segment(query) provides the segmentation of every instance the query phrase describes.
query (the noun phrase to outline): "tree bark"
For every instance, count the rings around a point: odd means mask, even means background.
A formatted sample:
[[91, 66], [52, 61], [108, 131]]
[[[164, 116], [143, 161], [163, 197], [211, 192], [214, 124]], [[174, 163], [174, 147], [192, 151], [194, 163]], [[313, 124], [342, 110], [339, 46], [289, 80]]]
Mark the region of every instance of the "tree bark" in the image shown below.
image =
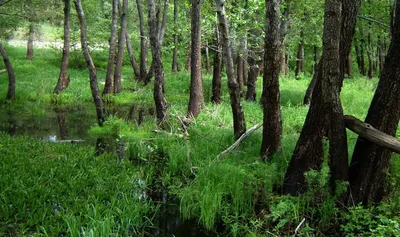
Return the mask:
[[130, 62], [134, 72], [135, 78], [138, 80], [140, 76], [140, 69], [133, 52], [130, 40], [129, 34], [126, 30], [126, 46], [128, 53]]
[[29, 34], [27, 44], [27, 53], [26, 60], [32, 60], [34, 55], [33, 46], [34, 36], [35, 26], [34, 28], [34, 23], [31, 22], [29, 25]]
[[263, 130], [262, 143], [260, 153], [261, 158], [265, 161], [269, 161], [279, 148], [281, 144], [282, 126], [282, 122], [280, 106], [279, 75], [281, 70], [280, 62], [282, 42], [280, 31], [281, 23], [280, 14], [281, 0], [266, 0], [266, 28], [265, 47], [264, 62], [263, 91], [262, 95], [263, 115]]
[[[296, 62], [296, 66], [295, 75], [296, 79], [298, 78], [299, 74], [304, 72], [304, 41], [302, 38], [300, 42], [298, 45], [298, 49]], [[303, 35], [303, 32], [301, 32], [301, 35]]]
[[96, 69], [89, 51], [86, 38], [86, 27], [87, 29], [84, 13], [81, 4], [81, 0], [74, 0], [74, 4], [79, 18], [81, 34], [80, 35], [83, 54], [89, 70], [90, 78], [90, 86], [92, 94], [93, 99], [95, 104], [98, 122], [101, 127], [104, 121], [105, 121], [104, 106], [102, 99], [100, 95], [98, 86], [97, 81], [97, 76]]
[[[324, 27], [323, 36], [323, 54], [320, 61], [318, 76], [315, 89], [314, 89], [310, 107], [307, 117], [285, 176], [282, 192], [295, 195], [305, 191], [306, 185], [304, 173], [312, 169], [320, 170], [321, 165], [324, 154], [324, 147], [323, 143], [325, 136], [328, 140], [329, 144], [329, 162], [331, 173], [331, 184], [334, 192], [335, 190], [334, 181], [339, 180], [347, 181], [348, 160], [347, 159], [347, 141], [342, 108], [340, 98], [340, 91], [342, 82], [340, 66], [340, 44], [341, 34], [336, 33], [341, 31], [342, 11], [346, 11], [346, 5], [342, 6], [342, 0], [326, 0], [325, 7]], [[357, 11], [352, 13], [356, 15]]]
[[[390, 135], [395, 136], [400, 117], [400, 64], [398, 63], [400, 59], [400, 47], [398, 47], [400, 40], [400, 5], [398, 1], [395, 11], [395, 18], [393, 19], [392, 38], [386, 58], [383, 70], [382, 70], [379, 83], [369, 109], [365, 122], [369, 124], [380, 131]], [[355, 203], [361, 202], [366, 205], [370, 203], [379, 203], [387, 194], [386, 181], [387, 177], [387, 173], [390, 167], [391, 153], [389, 150], [378, 146], [367, 140], [359, 138], [356, 143], [349, 171], [349, 178], [352, 197]]]
[[[176, 32], [174, 32], [173, 39], [174, 37], [174, 48], [173, 53], [172, 68], [172, 72], [177, 72], [179, 68], [178, 55], [178, 36]], [[177, 26], [178, 18], [178, 0], [174, 0], [174, 25]], [[174, 30], [176, 31], [176, 29]]]
[[345, 74], [347, 74], [347, 78], [351, 78], [353, 77], [352, 66], [352, 58], [350, 54], [349, 53], [347, 60], [346, 58], [346, 63]]
[[4, 48], [2, 44], [0, 42], [0, 54], [2, 55], [5, 66], [7, 70], [9, 80], [7, 96], [6, 99], [9, 100], [14, 99], [15, 97], [15, 74], [12, 65]]
[[123, 0], [123, 5], [121, 17], [121, 28], [119, 33], [118, 46], [118, 50], [116, 64], [114, 74], [114, 87], [113, 89], [114, 93], [120, 93], [121, 91], [121, 73], [123, 60], [124, 52], [124, 48], [126, 41], [126, 34], [127, 20], [126, 20], [128, 12], [128, 0]]
[[190, 95], [188, 111], [188, 115], [191, 117], [197, 117], [204, 103], [202, 83], [201, 48], [201, 0], [191, 0], [192, 7], [191, 8], [191, 76]]
[[250, 56], [248, 58], [249, 70], [247, 84], [246, 100], [249, 101], [256, 101], [256, 86], [257, 78], [259, 74], [259, 69], [258, 64], [254, 57]]
[[116, 40], [117, 31], [118, 9], [118, 0], [113, 0], [112, 5], [112, 17], [111, 30], [110, 43], [109, 52], [108, 63], [105, 82], [105, 86], [103, 91], [103, 95], [109, 94], [113, 92], [113, 82], [114, 66], [115, 62]]
[[319, 74], [318, 74], [320, 69], [317, 67], [319, 67], [319, 63], [318, 63], [314, 65], [314, 73], [310, 82], [309, 86], [308, 86], [304, 97], [303, 102], [304, 105], [308, 105], [310, 104], [313, 92], [314, 89], [319, 76]]
[[227, 21], [224, 3], [224, 0], [215, 0], [217, 6], [216, 8], [217, 16], [218, 14], [219, 28], [221, 35], [222, 44], [224, 51], [224, 55], [226, 62], [226, 69], [228, 80], [228, 85], [230, 97], [231, 107], [233, 116], [234, 134], [235, 138], [239, 138], [243, 134], [246, 132], [246, 127], [244, 115], [241, 102], [240, 87], [235, 72], [232, 51], [229, 38], [228, 22]]
[[139, 18], [140, 34], [140, 77], [139, 81], [144, 82], [146, 81], [147, 75], [147, 57], [148, 51], [147, 40], [144, 28], [144, 24], [143, 13], [141, 6], [140, 0], [136, 0], [138, 13]]
[[244, 62], [243, 55], [239, 54], [238, 53], [237, 59], [237, 63], [236, 68], [237, 78], [239, 85], [239, 90], [242, 96], [242, 94], [244, 86], [244, 77], [243, 79], [244, 71]]
[[57, 85], [56, 86], [53, 92], [54, 93], [60, 93], [64, 91], [69, 85], [70, 79], [68, 75], [67, 76], [68, 70], [69, 59], [70, 49], [70, 0], [65, 0], [64, 3], [65, 3], [64, 8], [64, 42], [62, 59], [60, 72]]
[[222, 63], [222, 53], [221, 41], [219, 32], [218, 27], [217, 27], [215, 31], [216, 33], [216, 44], [214, 52], [213, 72], [212, 87], [212, 95], [211, 102], [215, 104], [220, 104], [221, 102], [221, 89], [222, 83], [221, 79]]
[[148, 0], [149, 12], [149, 20], [150, 38], [150, 42], [152, 50], [152, 54], [154, 69], [155, 77], [154, 90], [153, 94], [155, 102], [157, 119], [159, 123], [163, 122], [167, 115], [167, 102], [164, 95], [164, 76], [162, 60], [161, 46], [158, 34], [159, 34], [157, 25], [154, 0]]
[[209, 52], [208, 41], [206, 40], [205, 50], [206, 64], [206, 73], [209, 74], [210, 72], [210, 65]]

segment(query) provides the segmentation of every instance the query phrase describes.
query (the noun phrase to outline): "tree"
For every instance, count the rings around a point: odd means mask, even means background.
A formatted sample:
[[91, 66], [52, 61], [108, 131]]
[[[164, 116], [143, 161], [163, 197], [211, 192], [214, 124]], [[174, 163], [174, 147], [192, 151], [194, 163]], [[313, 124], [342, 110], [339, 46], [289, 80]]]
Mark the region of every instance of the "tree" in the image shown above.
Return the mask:
[[[233, 116], [234, 134], [235, 138], [239, 138], [243, 134], [246, 132], [246, 126], [245, 121], [244, 114], [241, 102], [241, 95], [240, 86], [235, 73], [231, 43], [230, 44], [228, 24], [224, 5], [225, 1], [223, 0], [215, 0], [216, 4], [216, 10], [218, 17], [219, 25], [219, 29], [221, 33], [221, 37], [224, 55], [226, 63], [226, 69], [228, 80], [228, 86], [229, 90], [231, 107]], [[192, 65], [192, 71], [194, 70]]]
[[103, 95], [111, 93], [113, 90], [113, 77], [114, 67], [115, 57], [116, 45], [116, 41], [118, 14], [118, 0], [113, 0], [112, 3], [112, 14], [111, 33], [110, 40], [109, 53], [105, 83], [105, 86], [103, 91]]
[[7, 97], [5, 98], [8, 100], [14, 99], [15, 97], [15, 76], [14, 71], [12, 65], [4, 48], [2, 44], [0, 42], [0, 54], [2, 55], [4, 63], [6, 67], [8, 75], [9, 80]]
[[164, 74], [163, 69], [161, 47], [158, 29], [157, 25], [154, 0], [148, 0], [149, 12], [149, 20], [150, 38], [150, 42], [152, 50], [152, 54], [154, 69], [155, 78], [154, 89], [154, 94], [153, 94], [156, 106], [156, 110], [157, 118], [159, 123], [163, 122], [163, 121], [167, 115], [167, 102], [164, 96]]
[[54, 93], [60, 93], [64, 91], [69, 85], [70, 79], [68, 75], [67, 76], [68, 70], [69, 61], [70, 47], [70, 0], [64, 0], [64, 5], [65, 3], [64, 10], [64, 42], [62, 59], [60, 72], [57, 85], [56, 86], [53, 92]]
[[139, 19], [140, 35], [140, 76], [139, 81], [145, 82], [145, 81], [147, 77], [147, 55], [148, 51], [147, 40], [145, 32], [144, 24], [143, 13], [141, 5], [140, 0], [136, 0], [137, 7]]
[[191, 117], [197, 117], [202, 107], [204, 102], [202, 82], [201, 49], [201, 8], [202, 0], [191, 0], [191, 63], [191, 75], [190, 92], [190, 96], [188, 110], [188, 115]]
[[121, 26], [119, 34], [118, 43], [118, 51], [115, 68], [114, 75], [114, 85], [113, 90], [114, 88], [114, 93], [120, 93], [121, 91], [121, 74], [123, 59], [125, 42], [126, 38], [125, 39], [126, 35], [127, 19], [126, 21], [128, 10], [128, 0], [123, 0], [123, 5], [121, 17]]
[[211, 102], [215, 104], [220, 104], [221, 102], [221, 89], [222, 83], [221, 79], [222, 63], [222, 51], [220, 35], [218, 28], [219, 27], [216, 27], [215, 32], [216, 37], [214, 52], [213, 72], [212, 85], [212, 95]]
[[89, 52], [86, 36], [86, 27], [87, 29], [85, 17], [81, 4], [81, 0], [74, 0], [74, 4], [77, 12], [80, 24], [81, 38], [81, 42], [83, 54], [87, 65], [89, 70], [90, 78], [90, 86], [92, 94], [93, 99], [95, 104], [98, 122], [101, 127], [105, 120], [104, 107], [103, 101], [100, 95], [98, 86], [97, 81], [97, 76], [96, 69], [93, 62], [92, 58]]
[[[176, 28], [173, 36], [174, 40], [174, 43], [173, 57], [172, 64], [172, 72], [175, 72], [180, 71], [180, 66], [178, 60], [178, 35], [176, 32]], [[178, 16], [178, 0], [174, 0], [174, 23], [175, 27], [177, 26]]]
[[281, 22], [280, 13], [281, 0], [266, 0], [266, 31], [265, 44], [264, 65], [263, 86], [262, 101], [264, 117], [263, 118], [263, 136], [260, 154], [262, 158], [266, 160], [271, 158], [280, 146], [281, 142], [282, 126], [282, 122], [280, 106], [279, 75], [281, 68], [280, 64], [281, 54], [281, 47], [282, 43], [280, 27]]
[[[400, 67], [399, 63], [400, 59], [400, 1], [396, 0], [394, 9], [392, 31], [392, 38], [381, 75], [380, 80], [366, 117], [365, 122], [384, 133], [395, 136], [400, 117]], [[387, 193], [386, 181], [388, 172], [390, 167], [391, 152], [388, 150], [362, 138], [358, 138], [354, 151], [349, 171], [350, 188], [352, 197], [355, 203], [361, 202], [366, 205], [370, 203], [380, 203]]]

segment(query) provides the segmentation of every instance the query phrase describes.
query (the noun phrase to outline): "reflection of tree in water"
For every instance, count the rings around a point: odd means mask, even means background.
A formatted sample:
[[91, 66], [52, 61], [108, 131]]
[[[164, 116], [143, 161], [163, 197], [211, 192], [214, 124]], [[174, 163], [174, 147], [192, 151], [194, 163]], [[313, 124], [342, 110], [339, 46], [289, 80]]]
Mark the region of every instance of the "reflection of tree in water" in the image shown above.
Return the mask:
[[62, 109], [55, 109], [56, 115], [57, 113], [57, 118], [59, 126], [60, 138], [62, 140], [67, 140], [68, 136], [68, 128], [66, 122], [65, 115], [65, 111]]
[[136, 121], [139, 125], [143, 123], [144, 120], [146, 116], [154, 117], [155, 113], [155, 108], [153, 107], [149, 107], [143, 106], [133, 105], [130, 110], [128, 114], [128, 120], [132, 121]]

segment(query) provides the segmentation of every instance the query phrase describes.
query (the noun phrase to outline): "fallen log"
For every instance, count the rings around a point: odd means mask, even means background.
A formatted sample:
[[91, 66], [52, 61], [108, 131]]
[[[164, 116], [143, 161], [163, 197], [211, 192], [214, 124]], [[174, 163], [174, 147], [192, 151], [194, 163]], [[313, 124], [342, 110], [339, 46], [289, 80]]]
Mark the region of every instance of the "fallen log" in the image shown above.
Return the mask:
[[361, 137], [370, 141], [378, 145], [388, 149], [399, 154], [400, 154], [400, 139], [389, 135], [380, 131], [373, 127], [369, 124], [362, 121], [354, 117], [349, 115], [345, 115], [344, 118], [346, 127]]

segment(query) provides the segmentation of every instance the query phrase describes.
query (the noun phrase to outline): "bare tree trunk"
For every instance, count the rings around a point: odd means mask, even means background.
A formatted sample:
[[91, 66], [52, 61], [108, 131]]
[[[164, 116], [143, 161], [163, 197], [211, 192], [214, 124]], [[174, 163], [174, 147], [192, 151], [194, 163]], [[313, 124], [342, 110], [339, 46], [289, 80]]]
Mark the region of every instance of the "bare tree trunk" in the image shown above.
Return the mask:
[[185, 68], [186, 71], [190, 71], [191, 69], [191, 52], [189, 49], [187, 55], [186, 59]]
[[201, 48], [201, 0], [191, 0], [192, 7], [191, 10], [191, 77], [190, 96], [188, 112], [189, 116], [197, 117], [204, 103], [202, 83]]
[[212, 103], [217, 104], [221, 103], [221, 87], [222, 83], [221, 79], [222, 63], [222, 53], [221, 41], [219, 31], [217, 26], [216, 31], [216, 44], [214, 52], [213, 72], [212, 87], [212, 97], [211, 99]]
[[143, 13], [141, 6], [140, 0], [136, 0], [138, 13], [139, 18], [140, 34], [140, 77], [139, 81], [145, 82], [147, 77], [147, 59], [148, 49], [146, 36], [144, 28], [144, 24]]
[[277, 152], [281, 144], [282, 126], [282, 122], [280, 106], [279, 75], [281, 70], [280, 62], [282, 42], [280, 31], [280, 23], [281, 25], [280, 12], [281, 0], [266, 0], [266, 28], [265, 47], [264, 62], [263, 91], [262, 95], [263, 115], [263, 130], [262, 143], [260, 153], [261, 158], [266, 161], [271, 159], [273, 155]]
[[27, 44], [27, 53], [26, 60], [32, 60], [34, 55], [33, 47], [34, 35], [35, 28], [34, 23], [31, 22], [29, 25], [29, 34]]
[[352, 65], [352, 58], [350, 54], [349, 54], [348, 58], [346, 60], [346, 70], [345, 74], [347, 74], [347, 78], [353, 78]]
[[[304, 72], [304, 40], [302, 39], [298, 45], [298, 49], [296, 63], [295, 77], [298, 78], [299, 74]], [[302, 31], [301, 34], [302, 35], [303, 35]]]
[[247, 85], [246, 100], [249, 101], [256, 101], [256, 86], [257, 78], [259, 74], [259, 68], [257, 62], [253, 56], [249, 56], [248, 58], [249, 70]]
[[119, 33], [118, 46], [118, 50], [116, 64], [114, 74], [114, 93], [120, 93], [121, 91], [121, 73], [123, 60], [124, 52], [124, 48], [126, 41], [126, 35], [127, 19], [126, 21], [128, 10], [128, 0], [123, 0], [123, 7], [121, 17], [121, 28]]
[[[398, 1], [395, 11], [394, 25], [392, 29], [392, 39], [381, 75], [380, 80], [366, 118], [365, 122], [384, 133], [395, 136], [400, 117], [400, 63], [400, 49], [398, 46], [400, 42], [400, 5]], [[357, 141], [349, 170], [349, 178], [352, 197], [356, 204], [361, 202], [365, 205], [381, 202], [388, 193], [387, 186], [387, 174], [390, 167], [391, 155], [390, 151], [367, 140], [360, 138]]]
[[64, 91], [69, 85], [70, 79], [68, 75], [67, 77], [69, 61], [70, 47], [70, 0], [65, 0], [64, 3], [65, 3], [64, 10], [64, 42], [62, 59], [60, 72], [57, 85], [56, 86], [53, 92], [54, 93], [60, 93]]
[[129, 34], [126, 30], [126, 46], [128, 53], [131, 65], [133, 69], [135, 77], [138, 80], [140, 76], [140, 69], [133, 52], [130, 40]]
[[246, 132], [246, 127], [243, 109], [242, 108], [240, 90], [239, 82], [237, 80], [235, 72], [232, 52], [229, 37], [228, 23], [226, 17], [224, 2], [224, 0], [215, 0], [217, 7], [216, 9], [218, 17], [219, 23], [219, 29], [221, 33], [222, 38], [222, 43], [224, 51], [224, 56], [226, 60], [226, 69], [228, 80], [228, 85], [231, 105], [233, 117], [234, 133], [235, 138], [239, 138], [243, 134]]
[[158, 34], [158, 29], [156, 21], [155, 5], [154, 0], [148, 0], [149, 12], [149, 20], [150, 38], [150, 42], [152, 49], [152, 55], [155, 75], [154, 92], [153, 96], [155, 101], [157, 118], [159, 123], [163, 122], [167, 115], [167, 102], [164, 95], [164, 76], [161, 53], [161, 46]]
[[114, 64], [115, 60], [116, 42], [117, 29], [118, 9], [118, 0], [113, 0], [112, 5], [112, 16], [111, 31], [110, 42], [109, 53], [107, 70], [105, 82], [105, 86], [103, 91], [103, 95], [109, 94], [113, 92], [113, 84]]
[[357, 38], [356, 40], [355, 38], [354, 45], [357, 58], [357, 63], [359, 71], [359, 72], [361, 75], [365, 75], [365, 69], [363, 68], [360, 49], [359, 43]]
[[210, 72], [210, 64], [209, 53], [208, 40], [206, 40], [205, 52], [206, 60], [206, 73], [209, 74]]
[[373, 59], [372, 50], [371, 39], [371, 35], [372, 34], [368, 33], [368, 42], [367, 49], [368, 65], [368, 78], [372, 79], [374, 75], [373, 74]]
[[236, 72], [237, 74], [237, 80], [239, 84], [239, 90], [242, 96], [242, 94], [244, 86], [244, 77], [243, 79], [244, 71], [244, 60], [242, 55], [238, 53], [237, 58]]
[[74, 0], [74, 4], [77, 12], [80, 24], [81, 36], [81, 41], [83, 54], [89, 70], [90, 78], [90, 84], [92, 95], [96, 108], [98, 123], [101, 127], [105, 120], [104, 105], [101, 97], [99, 91], [97, 80], [96, 68], [95, 67], [88, 48], [86, 37], [86, 23], [83, 10], [81, 4], [81, 0]]
[[[172, 72], [177, 72], [179, 67], [178, 56], [178, 36], [175, 31], [173, 36], [174, 40], [173, 61], [172, 59]], [[178, 19], [178, 0], [174, 0], [174, 24], [177, 25]]]
[[15, 97], [15, 76], [14, 71], [12, 65], [4, 48], [2, 44], [0, 42], [0, 54], [2, 55], [4, 63], [6, 67], [8, 75], [9, 80], [7, 96], [6, 99], [9, 100], [14, 99]]

